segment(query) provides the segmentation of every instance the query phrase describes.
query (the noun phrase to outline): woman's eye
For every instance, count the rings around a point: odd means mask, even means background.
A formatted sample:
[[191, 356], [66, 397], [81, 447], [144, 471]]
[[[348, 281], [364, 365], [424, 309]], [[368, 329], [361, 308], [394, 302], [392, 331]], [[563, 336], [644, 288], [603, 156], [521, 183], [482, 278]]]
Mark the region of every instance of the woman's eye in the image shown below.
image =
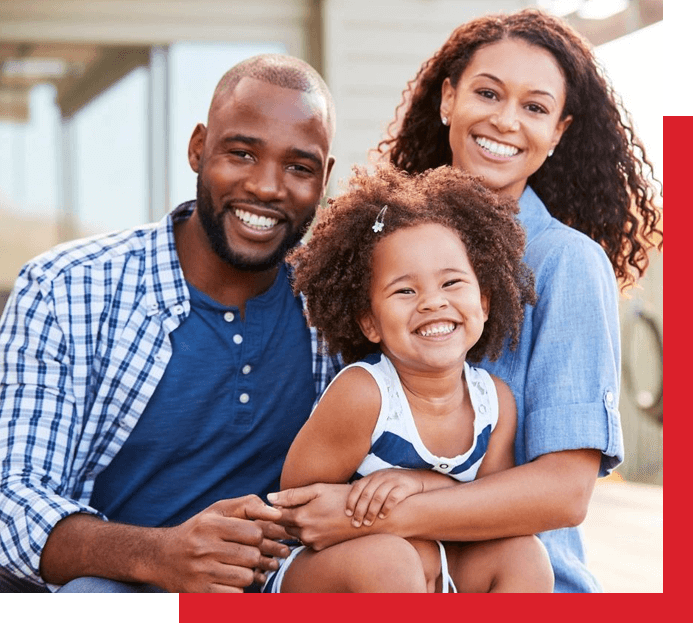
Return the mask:
[[483, 97], [490, 99], [492, 99], [496, 98], [496, 95], [494, 91], [487, 89], [482, 89], [476, 92]]
[[539, 105], [535, 104], [530, 104], [526, 107], [531, 112], [543, 114], [548, 114], [548, 111], [543, 107]]

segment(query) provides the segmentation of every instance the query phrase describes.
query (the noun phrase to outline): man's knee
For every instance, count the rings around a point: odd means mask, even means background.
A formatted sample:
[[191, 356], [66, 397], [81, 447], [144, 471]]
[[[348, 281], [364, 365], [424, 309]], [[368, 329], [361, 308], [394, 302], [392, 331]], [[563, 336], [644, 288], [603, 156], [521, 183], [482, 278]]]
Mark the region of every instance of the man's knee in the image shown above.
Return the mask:
[[153, 585], [120, 582], [104, 578], [96, 577], [81, 577], [71, 581], [60, 588], [57, 592], [64, 593], [160, 593], [167, 592]]

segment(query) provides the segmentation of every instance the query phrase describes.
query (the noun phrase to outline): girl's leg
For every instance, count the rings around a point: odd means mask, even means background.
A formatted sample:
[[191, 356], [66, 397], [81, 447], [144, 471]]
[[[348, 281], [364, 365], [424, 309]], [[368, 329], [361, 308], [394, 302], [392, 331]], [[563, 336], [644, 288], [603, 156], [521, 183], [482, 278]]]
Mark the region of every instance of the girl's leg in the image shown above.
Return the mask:
[[404, 539], [391, 535], [370, 535], [341, 543], [318, 552], [308, 549], [299, 554], [286, 572], [281, 587], [281, 592], [333, 592], [360, 593], [393, 592], [410, 593], [426, 592], [426, 579], [421, 559], [415, 547]]
[[416, 549], [420, 557], [423, 568], [426, 584], [427, 592], [432, 593], [437, 592], [441, 592], [442, 583], [441, 582], [441, 562], [439, 546], [437, 542], [428, 540], [412, 539], [407, 539]]
[[463, 543], [445, 543], [450, 574], [459, 592], [514, 592], [518, 593], [553, 592], [554, 575], [547, 551], [539, 539], [534, 536], [523, 536], [481, 542]]

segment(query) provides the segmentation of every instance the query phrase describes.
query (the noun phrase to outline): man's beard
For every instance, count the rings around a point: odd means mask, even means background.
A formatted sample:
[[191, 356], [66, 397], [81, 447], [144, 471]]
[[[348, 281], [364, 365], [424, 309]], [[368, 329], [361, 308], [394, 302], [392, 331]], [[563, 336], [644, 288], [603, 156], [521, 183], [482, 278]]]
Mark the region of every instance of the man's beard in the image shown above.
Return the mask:
[[225, 233], [224, 225], [225, 211], [234, 209], [228, 202], [217, 214], [215, 212], [211, 195], [202, 182], [200, 173], [197, 178], [197, 190], [196, 207], [200, 221], [212, 249], [225, 263], [241, 271], [256, 272], [266, 271], [275, 267], [283, 261], [288, 251], [297, 245], [307, 231], [313, 218], [313, 214], [309, 215], [297, 228], [292, 227], [290, 223], [286, 221], [286, 233], [278, 248], [268, 257], [263, 259], [256, 259], [244, 257], [232, 249], [229, 245]]

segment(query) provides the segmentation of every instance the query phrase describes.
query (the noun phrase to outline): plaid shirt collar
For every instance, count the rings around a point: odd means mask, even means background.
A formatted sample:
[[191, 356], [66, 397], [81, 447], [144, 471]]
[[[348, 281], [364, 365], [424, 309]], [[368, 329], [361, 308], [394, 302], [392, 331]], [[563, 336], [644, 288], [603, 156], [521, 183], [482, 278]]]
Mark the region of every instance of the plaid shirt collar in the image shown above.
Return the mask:
[[174, 233], [174, 223], [189, 219], [195, 209], [195, 200], [190, 200], [182, 204], [164, 217], [152, 231], [146, 247], [145, 260], [146, 269], [145, 274], [147, 315], [153, 315], [176, 304], [181, 304], [189, 299], [189, 294], [176, 249]]

